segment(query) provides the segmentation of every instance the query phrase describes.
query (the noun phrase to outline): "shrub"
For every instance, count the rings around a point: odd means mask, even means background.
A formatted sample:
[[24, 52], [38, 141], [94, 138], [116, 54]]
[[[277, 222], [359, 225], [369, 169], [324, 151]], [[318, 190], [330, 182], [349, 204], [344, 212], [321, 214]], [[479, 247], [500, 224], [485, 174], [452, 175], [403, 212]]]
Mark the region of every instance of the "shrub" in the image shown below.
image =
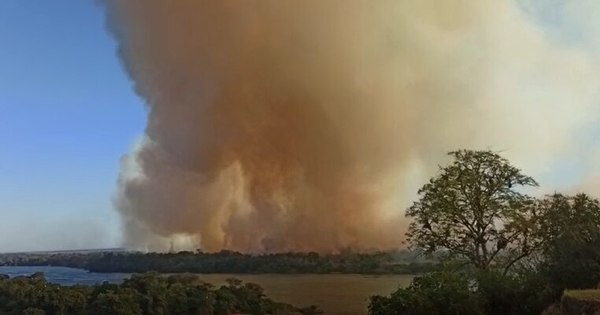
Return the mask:
[[473, 291], [471, 287], [472, 282], [466, 277], [459, 273], [451, 271], [438, 271], [415, 278], [408, 288], [401, 288], [391, 294], [389, 297], [377, 296], [372, 297], [370, 301], [369, 310], [369, 315], [429, 315], [433, 314], [448, 315], [476, 315], [483, 314], [476, 295]]

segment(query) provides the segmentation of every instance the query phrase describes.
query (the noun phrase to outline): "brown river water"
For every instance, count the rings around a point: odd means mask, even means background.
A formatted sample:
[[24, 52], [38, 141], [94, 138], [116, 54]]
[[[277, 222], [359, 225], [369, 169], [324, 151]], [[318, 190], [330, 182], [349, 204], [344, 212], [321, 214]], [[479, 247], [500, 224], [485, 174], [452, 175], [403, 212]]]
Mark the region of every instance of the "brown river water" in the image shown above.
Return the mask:
[[298, 306], [316, 305], [327, 314], [354, 315], [361, 315], [367, 313], [368, 298], [373, 295], [387, 295], [399, 287], [407, 287], [414, 276], [408, 275], [379, 275], [375, 276], [369, 275], [329, 274], [324, 275], [320, 274], [310, 275], [305, 274], [297, 275], [266, 274], [256, 275], [230, 275], [212, 274], [201, 276], [206, 281], [217, 285], [224, 283], [225, 279], [232, 277], [248, 282], [253, 282], [262, 286], [268, 296], [277, 301], [286, 302]]

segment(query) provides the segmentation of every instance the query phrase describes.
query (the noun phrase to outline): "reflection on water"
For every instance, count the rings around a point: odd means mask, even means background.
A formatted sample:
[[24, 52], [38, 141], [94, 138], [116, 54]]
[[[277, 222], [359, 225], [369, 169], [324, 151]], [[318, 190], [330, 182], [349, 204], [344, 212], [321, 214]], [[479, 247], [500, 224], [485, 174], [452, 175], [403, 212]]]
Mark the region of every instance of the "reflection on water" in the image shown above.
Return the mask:
[[[255, 275], [233, 274], [205, 274], [200, 276], [204, 281], [219, 285], [224, 284], [226, 278], [237, 278], [246, 282], [253, 282], [262, 286], [268, 296], [278, 301], [290, 303], [298, 306], [317, 305], [328, 314], [365, 314], [369, 296], [377, 294], [388, 294], [400, 286], [407, 286], [413, 277], [408, 275], [363, 275], [329, 274], [324, 275], [312, 274], [287, 275], [281, 274], [265, 274]], [[92, 273], [79, 269], [59, 267], [0, 267], [0, 274], [6, 274], [10, 276], [29, 275], [35, 272], [43, 272], [49, 281], [65, 285], [80, 284], [91, 285], [107, 281], [117, 284], [127, 278], [130, 274], [118, 273]]]
[[111, 283], [121, 283], [124, 279], [128, 278], [131, 274], [123, 273], [92, 273], [85, 270], [72, 268], [43, 266], [26, 267], [18, 266], [0, 266], [0, 274], [10, 275], [10, 277], [21, 276], [27, 276], [37, 272], [43, 272], [47, 280], [51, 282], [63, 285], [72, 285], [76, 284], [91, 285], [98, 284], [107, 281]]

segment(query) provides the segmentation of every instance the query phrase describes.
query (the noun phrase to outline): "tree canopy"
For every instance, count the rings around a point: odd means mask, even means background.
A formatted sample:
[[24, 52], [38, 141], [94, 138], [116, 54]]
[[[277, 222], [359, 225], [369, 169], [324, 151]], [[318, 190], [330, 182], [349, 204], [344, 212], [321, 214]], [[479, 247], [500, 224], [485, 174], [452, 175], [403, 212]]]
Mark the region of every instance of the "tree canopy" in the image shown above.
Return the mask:
[[600, 281], [600, 201], [585, 194], [579, 194], [571, 196], [556, 193], [539, 201], [536, 210], [539, 217], [539, 224], [538, 237], [545, 241], [541, 258], [541, 268], [550, 283], [554, 285], [557, 291], [567, 288], [573, 289], [578, 288], [588, 288], [597, 286]]
[[515, 262], [532, 253], [536, 248], [536, 243], [532, 236], [534, 210], [534, 199], [524, 193], [522, 188], [529, 186], [537, 186], [537, 182], [532, 177], [525, 175], [497, 153], [490, 151], [459, 150], [448, 153], [454, 160], [447, 166], [441, 167], [438, 175], [433, 178], [418, 191], [419, 199], [406, 212], [407, 217], [413, 219], [407, 234], [410, 244], [429, 253], [442, 252], [451, 257], [464, 259], [477, 268], [485, 270], [491, 267], [510, 268]]

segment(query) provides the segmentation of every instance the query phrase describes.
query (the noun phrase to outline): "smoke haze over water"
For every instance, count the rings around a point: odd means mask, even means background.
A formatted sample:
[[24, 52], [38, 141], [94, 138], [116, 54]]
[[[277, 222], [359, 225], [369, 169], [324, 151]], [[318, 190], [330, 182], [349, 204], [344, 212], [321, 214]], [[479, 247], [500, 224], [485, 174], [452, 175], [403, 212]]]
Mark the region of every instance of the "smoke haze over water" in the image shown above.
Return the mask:
[[148, 105], [148, 123], [143, 140], [123, 162], [117, 206], [123, 219], [126, 246], [166, 250], [174, 241], [177, 246], [209, 250], [274, 251], [298, 250], [335, 251], [346, 247], [387, 249], [401, 246], [404, 231], [403, 208], [411, 202], [417, 190], [445, 158], [445, 152], [459, 148], [504, 150], [504, 154], [531, 175], [550, 176], [557, 164], [583, 153], [579, 138], [598, 117], [596, 88], [599, 83], [597, 60], [585, 48], [573, 48], [548, 34], [513, 1], [358, 0], [292, 1], [106, 0], [110, 28], [120, 44], [120, 54], [138, 92]]

